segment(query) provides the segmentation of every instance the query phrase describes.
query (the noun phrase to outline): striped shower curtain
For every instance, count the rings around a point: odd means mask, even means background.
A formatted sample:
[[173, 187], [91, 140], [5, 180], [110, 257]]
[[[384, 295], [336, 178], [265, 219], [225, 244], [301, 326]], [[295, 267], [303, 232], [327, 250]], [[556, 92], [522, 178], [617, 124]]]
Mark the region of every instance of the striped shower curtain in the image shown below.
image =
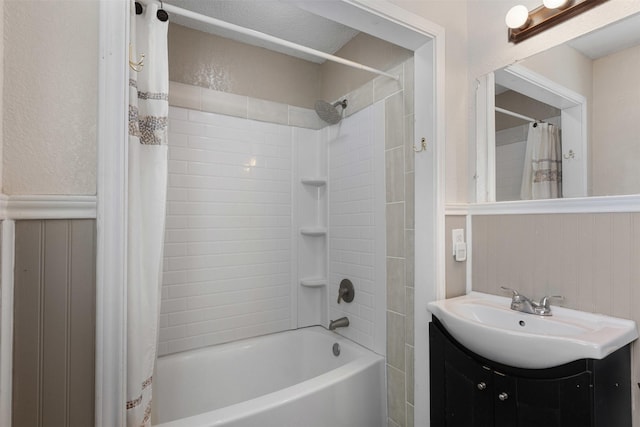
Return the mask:
[[521, 200], [528, 200], [558, 198], [562, 198], [562, 149], [559, 128], [549, 123], [530, 123], [528, 131], [521, 188]]
[[158, 4], [148, 4], [141, 15], [136, 15], [133, 0], [131, 0], [131, 30], [129, 96], [128, 217], [127, 294], [127, 394], [126, 410], [128, 427], [150, 426], [153, 373], [156, 360], [165, 215], [167, 175], [168, 59], [167, 50], [167, 36], [168, 22], [161, 22], [156, 16]]

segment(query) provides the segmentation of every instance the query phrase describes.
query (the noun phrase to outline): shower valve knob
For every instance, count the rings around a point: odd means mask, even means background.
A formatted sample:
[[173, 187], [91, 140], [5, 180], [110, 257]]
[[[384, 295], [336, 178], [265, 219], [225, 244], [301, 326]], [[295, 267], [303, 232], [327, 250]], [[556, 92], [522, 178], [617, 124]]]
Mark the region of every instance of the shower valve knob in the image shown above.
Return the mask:
[[354, 298], [355, 294], [354, 287], [352, 283], [349, 279], [343, 279], [340, 283], [337, 302], [339, 304], [342, 300], [348, 303], [352, 302]]

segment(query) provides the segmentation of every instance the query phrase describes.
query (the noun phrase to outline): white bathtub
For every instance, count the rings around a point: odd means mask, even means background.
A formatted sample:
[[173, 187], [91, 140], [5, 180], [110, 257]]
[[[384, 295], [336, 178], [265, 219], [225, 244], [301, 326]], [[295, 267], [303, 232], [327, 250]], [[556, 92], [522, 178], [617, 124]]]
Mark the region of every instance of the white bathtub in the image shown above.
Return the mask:
[[[380, 427], [386, 424], [386, 391], [384, 358], [322, 327], [312, 327], [161, 357], [157, 364], [157, 373], [154, 379], [154, 425], [165, 427], [203, 427], [208, 426], [244, 427]], [[336, 341], [340, 346], [340, 355], [335, 357], [331, 349]]]

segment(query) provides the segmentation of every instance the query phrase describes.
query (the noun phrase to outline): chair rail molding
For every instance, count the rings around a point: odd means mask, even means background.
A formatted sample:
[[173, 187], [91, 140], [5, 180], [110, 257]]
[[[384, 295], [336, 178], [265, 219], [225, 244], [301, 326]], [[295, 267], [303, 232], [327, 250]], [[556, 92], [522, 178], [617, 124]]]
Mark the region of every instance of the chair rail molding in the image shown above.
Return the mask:
[[9, 219], [15, 220], [34, 219], [95, 219], [97, 211], [96, 206], [96, 196], [74, 195], [4, 195], [3, 193], [0, 197], [0, 220]]

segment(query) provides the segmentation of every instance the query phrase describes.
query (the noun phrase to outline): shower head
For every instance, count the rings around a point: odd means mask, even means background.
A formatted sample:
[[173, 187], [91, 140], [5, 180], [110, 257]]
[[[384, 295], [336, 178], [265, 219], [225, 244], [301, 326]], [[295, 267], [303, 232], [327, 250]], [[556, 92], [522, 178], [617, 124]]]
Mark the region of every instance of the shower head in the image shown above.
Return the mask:
[[[346, 99], [336, 102], [332, 104], [325, 101], [321, 100], [316, 101], [315, 106], [315, 110], [319, 117], [324, 121], [330, 124], [336, 124], [342, 120], [342, 113], [347, 106], [347, 101]], [[343, 109], [339, 112], [337, 107], [341, 107]]]

